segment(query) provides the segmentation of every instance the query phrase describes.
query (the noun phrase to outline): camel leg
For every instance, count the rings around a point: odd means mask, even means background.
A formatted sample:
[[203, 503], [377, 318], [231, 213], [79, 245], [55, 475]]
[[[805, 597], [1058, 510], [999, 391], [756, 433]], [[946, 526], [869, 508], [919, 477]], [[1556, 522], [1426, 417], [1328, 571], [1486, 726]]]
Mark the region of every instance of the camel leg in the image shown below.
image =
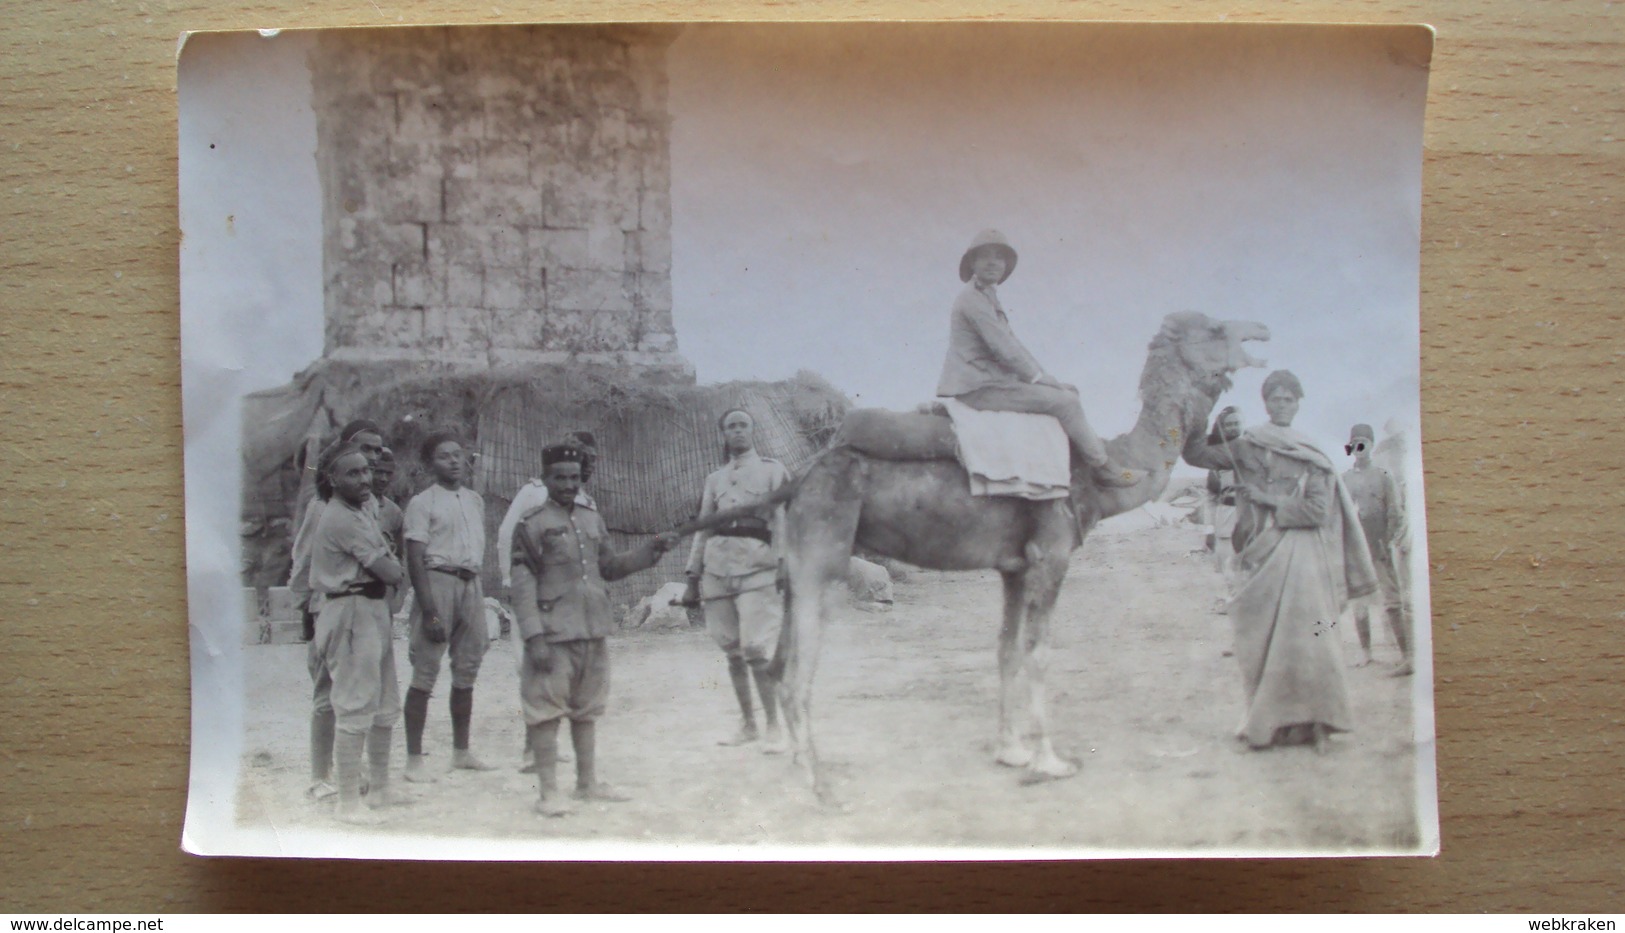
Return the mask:
[[1063, 520], [1042, 522], [1034, 539], [1027, 547], [1029, 566], [1025, 581], [1025, 614], [1021, 643], [1024, 652], [1030, 714], [1036, 733], [1036, 751], [1023, 780], [1027, 783], [1071, 777], [1079, 772], [1079, 763], [1061, 758], [1053, 748], [1048, 722], [1046, 678], [1050, 651], [1050, 623], [1054, 607], [1066, 570], [1073, 538]]
[[841, 808], [817, 758], [810, 713], [812, 688], [822, 636], [829, 584], [846, 574], [861, 509], [861, 464], [855, 457], [828, 456], [803, 481], [787, 513], [787, 562], [790, 579], [790, 598], [779, 645], [771, 669], [777, 670], [780, 705], [794, 761], [802, 768], [820, 802], [832, 808]]
[[1025, 598], [1025, 574], [1021, 572], [1003, 572], [1001, 576], [1003, 584], [1003, 611], [998, 650], [1000, 681], [1000, 724], [996, 763], [1012, 767], [1025, 768], [1033, 761], [1033, 751], [1027, 746], [1023, 732], [1024, 723], [1022, 715], [1024, 650], [1021, 637]]

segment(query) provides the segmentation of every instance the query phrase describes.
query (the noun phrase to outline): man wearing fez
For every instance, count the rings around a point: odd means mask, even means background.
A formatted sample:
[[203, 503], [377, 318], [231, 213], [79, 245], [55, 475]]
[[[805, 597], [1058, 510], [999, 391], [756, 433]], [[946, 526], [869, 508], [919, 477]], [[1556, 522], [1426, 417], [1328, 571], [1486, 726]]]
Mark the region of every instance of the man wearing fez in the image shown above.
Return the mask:
[[[547, 502], [550, 497], [545, 482], [540, 477], [531, 479], [517, 490], [499, 526], [497, 537], [498, 561], [502, 577], [503, 599], [512, 609], [511, 572], [513, 561], [513, 532], [521, 517]], [[575, 496], [575, 506], [596, 511], [596, 502], [584, 487], [591, 479], [598, 457], [595, 438], [592, 433], [578, 430], [570, 433], [560, 444], [579, 448], [583, 455], [581, 463], [581, 488]], [[534, 773], [535, 765], [527, 731], [521, 758], [520, 773]], [[572, 761], [567, 752], [561, 752], [557, 759], [561, 762]]]
[[664, 532], [633, 551], [615, 555], [610, 549], [609, 532], [600, 514], [577, 504], [585, 452], [577, 445], [552, 445], [543, 451], [543, 477], [550, 499], [524, 515], [515, 527], [511, 576], [516, 623], [524, 645], [520, 671], [521, 703], [538, 775], [539, 797], [534, 811], [548, 817], [567, 815], [573, 806], [558, 790], [556, 780], [556, 745], [560, 719], [570, 719], [577, 776], [575, 799], [621, 802], [627, 798], [598, 781], [595, 764], [595, 727], [606, 706], [609, 684], [607, 637], [615, 627], [606, 583], [654, 566], [677, 537]]
[[[1355, 424], [1344, 450], [1355, 458], [1354, 466], [1343, 474], [1343, 480], [1355, 503], [1376, 571], [1386, 620], [1403, 658], [1393, 674], [1397, 677], [1412, 673], [1409, 606], [1400, 586], [1395, 556], [1405, 538], [1405, 522], [1400, 491], [1392, 475], [1371, 461], [1375, 444], [1373, 428], [1367, 424]], [[1361, 651], [1360, 667], [1371, 662], [1369, 609], [1363, 601], [1355, 607], [1355, 625]]]
[[[547, 486], [542, 478], [536, 477], [529, 480], [516, 491], [497, 532], [498, 557], [505, 599], [510, 595], [513, 552], [513, 530], [522, 516], [542, 505], [550, 498]], [[581, 472], [581, 488], [576, 497], [576, 505], [596, 512], [596, 502], [585, 487], [590, 482], [598, 457], [594, 434], [586, 431], [573, 431], [560, 444], [577, 447], [582, 451]]]

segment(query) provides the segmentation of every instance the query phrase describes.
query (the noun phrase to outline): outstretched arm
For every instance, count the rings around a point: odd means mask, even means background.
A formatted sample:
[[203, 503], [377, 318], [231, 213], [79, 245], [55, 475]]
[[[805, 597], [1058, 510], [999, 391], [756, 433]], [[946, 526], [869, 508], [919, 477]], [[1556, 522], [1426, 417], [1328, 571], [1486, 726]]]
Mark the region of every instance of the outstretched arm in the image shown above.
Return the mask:
[[1205, 434], [1198, 432], [1187, 437], [1183, 448], [1182, 455], [1186, 462], [1194, 466], [1211, 470], [1226, 470], [1235, 471], [1240, 478], [1239, 460], [1237, 447], [1242, 442], [1238, 439], [1225, 444], [1209, 446]]
[[602, 577], [607, 581], [613, 581], [629, 575], [655, 566], [666, 551], [676, 543], [678, 537], [670, 531], [658, 534], [641, 546], [620, 554], [613, 554], [601, 550], [599, 558], [599, 567]]

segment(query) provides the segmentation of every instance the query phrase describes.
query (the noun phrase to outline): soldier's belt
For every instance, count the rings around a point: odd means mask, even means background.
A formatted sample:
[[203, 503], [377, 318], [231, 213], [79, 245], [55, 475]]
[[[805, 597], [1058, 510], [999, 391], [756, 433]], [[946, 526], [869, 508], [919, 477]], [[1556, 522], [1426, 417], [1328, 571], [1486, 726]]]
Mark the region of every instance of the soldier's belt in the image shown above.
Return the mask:
[[374, 580], [369, 582], [353, 584], [344, 590], [328, 595], [327, 599], [333, 599], [352, 596], [360, 596], [367, 599], [380, 600], [387, 598], [387, 586], [381, 581]]
[[432, 567], [428, 570], [454, 576], [465, 582], [474, 580], [478, 575], [475, 571], [454, 567]]
[[752, 538], [767, 543], [771, 543], [772, 537], [771, 532], [764, 521], [759, 519], [741, 518], [726, 523], [716, 528], [712, 532], [715, 536]]

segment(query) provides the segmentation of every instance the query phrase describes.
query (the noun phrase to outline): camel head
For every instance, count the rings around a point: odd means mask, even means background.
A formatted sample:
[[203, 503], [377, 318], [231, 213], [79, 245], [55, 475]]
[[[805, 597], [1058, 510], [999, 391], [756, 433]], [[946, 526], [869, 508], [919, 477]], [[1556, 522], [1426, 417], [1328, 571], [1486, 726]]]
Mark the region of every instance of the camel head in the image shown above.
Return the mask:
[[1264, 367], [1267, 363], [1250, 355], [1243, 344], [1248, 341], [1268, 341], [1270, 332], [1266, 326], [1256, 322], [1215, 320], [1199, 312], [1185, 311], [1167, 315], [1160, 330], [1149, 346], [1150, 354], [1141, 381], [1141, 397], [1148, 400], [1160, 390], [1182, 388], [1181, 383], [1215, 399], [1231, 387], [1231, 374], [1244, 367]]
[[1197, 312], [1186, 311], [1167, 315], [1158, 334], [1152, 339], [1139, 387], [1143, 409], [1133, 430], [1106, 443], [1113, 461], [1147, 471], [1146, 481], [1132, 488], [1103, 490], [1085, 481], [1082, 471], [1074, 471], [1074, 500], [1083, 534], [1100, 517], [1118, 514], [1158, 496], [1165, 488], [1186, 436], [1202, 431], [1220, 395], [1231, 387], [1231, 375], [1243, 367], [1263, 367], [1265, 362], [1248, 354], [1244, 342], [1269, 340], [1268, 328], [1256, 322], [1216, 320]]

